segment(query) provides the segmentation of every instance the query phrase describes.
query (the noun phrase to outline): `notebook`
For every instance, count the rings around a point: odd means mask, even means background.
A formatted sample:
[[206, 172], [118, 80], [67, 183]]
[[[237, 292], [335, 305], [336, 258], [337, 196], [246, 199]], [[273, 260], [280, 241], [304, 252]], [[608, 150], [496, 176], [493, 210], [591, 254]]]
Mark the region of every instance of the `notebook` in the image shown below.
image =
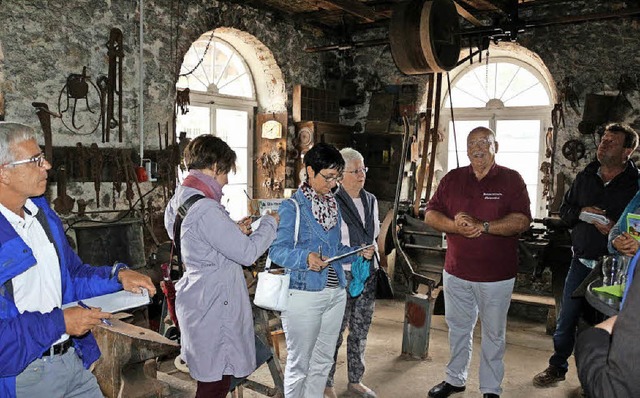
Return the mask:
[[[104, 312], [114, 313], [146, 305], [150, 303], [150, 298], [147, 289], [142, 289], [142, 293], [138, 294], [123, 290], [117, 292], [94, 297], [82, 300], [82, 302], [91, 307], [99, 307]], [[64, 309], [78, 305], [76, 301], [62, 305], [61, 309]]]

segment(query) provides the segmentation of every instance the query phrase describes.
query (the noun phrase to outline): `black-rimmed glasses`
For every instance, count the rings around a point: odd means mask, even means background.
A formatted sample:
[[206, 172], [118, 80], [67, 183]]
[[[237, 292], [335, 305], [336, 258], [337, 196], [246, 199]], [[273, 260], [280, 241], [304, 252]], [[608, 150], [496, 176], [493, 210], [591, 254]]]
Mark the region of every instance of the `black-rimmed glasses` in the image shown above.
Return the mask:
[[39, 167], [43, 167], [46, 160], [45, 155], [42, 151], [41, 153], [37, 155], [27, 159], [11, 162], [4, 165], [5, 166], [9, 166], [14, 167], [23, 164], [34, 163]]
[[343, 180], [343, 178], [344, 178], [342, 174], [337, 175], [339, 176], [333, 177], [328, 177], [324, 175], [320, 172], [316, 173], [318, 174], [324, 178], [327, 183], [339, 182]]

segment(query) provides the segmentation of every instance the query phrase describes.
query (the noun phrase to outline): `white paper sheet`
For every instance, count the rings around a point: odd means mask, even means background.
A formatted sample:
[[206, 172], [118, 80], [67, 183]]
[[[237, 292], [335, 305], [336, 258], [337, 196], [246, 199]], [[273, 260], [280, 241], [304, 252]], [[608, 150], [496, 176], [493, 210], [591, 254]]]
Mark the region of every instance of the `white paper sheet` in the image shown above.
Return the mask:
[[[113, 293], [81, 300], [85, 304], [91, 307], [99, 307], [104, 312], [114, 313], [146, 305], [150, 303], [149, 295], [147, 289], [142, 289], [142, 293], [138, 294], [123, 290]], [[77, 302], [73, 302], [62, 305], [62, 309], [77, 306]]]

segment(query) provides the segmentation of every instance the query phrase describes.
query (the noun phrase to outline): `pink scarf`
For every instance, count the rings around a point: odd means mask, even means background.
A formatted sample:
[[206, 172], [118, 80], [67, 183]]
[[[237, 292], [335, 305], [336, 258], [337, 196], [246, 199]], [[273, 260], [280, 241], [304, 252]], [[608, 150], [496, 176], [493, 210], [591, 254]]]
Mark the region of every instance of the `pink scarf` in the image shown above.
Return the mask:
[[222, 195], [222, 188], [218, 182], [212, 177], [203, 173], [198, 170], [191, 170], [183, 182], [182, 186], [193, 188], [202, 192], [206, 197], [220, 202]]

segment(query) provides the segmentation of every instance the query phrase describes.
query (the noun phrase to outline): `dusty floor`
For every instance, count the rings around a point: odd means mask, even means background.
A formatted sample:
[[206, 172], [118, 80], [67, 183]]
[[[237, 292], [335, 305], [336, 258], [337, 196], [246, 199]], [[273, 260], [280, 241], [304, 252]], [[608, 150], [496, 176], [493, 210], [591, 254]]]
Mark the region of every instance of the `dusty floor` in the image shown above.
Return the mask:
[[[375, 391], [380, 398], [403, 398], [426, 397], [427, 390], [444, 379], [444, 367], [448, 359], [447, 327], [442, 316], [433, 316], [428, 360], [407, 360], [400, 356], [404, 313], [404, 301], [379, 300], [377, 304], [366, 352], [367, 368], [363, 382]], [[545, 335], [545, 324], [514, 318], [509, 318], [507, 340], [508, 346], [505, 359], [506, 369], [502, 398], [538, 397], [543, 398], [580, 397], [579, 386], [573, 359], [570, 360], [571, 367], [566, 380], [554, 388], [540, 389], [533, 386], [531, 380], [534, 375], [546, 367], [548, 359], [552, 352], [552, 341], [550, 336]], [[194, 396], [195, 386], [189, 376], [176, 370], [171, 361], [160, 362], [158, 378], [168, 383], [167, 396], [178, 398]], [[482, 397], [478, 385], [479, 328], [476, 328], [476, 338], [474, 342], [474, 352], [466, 391], [451, 396], [457, 398]], [[346, 375], [345, 350], [341, 347], [336, 375], [336, 390], [339, 397], [351, 397], [346, 388]], [[268, 368], [265, 364], [250, 377], [255, 380], [273, 386]], [[283, 365], [286, 353], [283, 337], [280, 344], [280, 354]], [[244, 388], [243, 397], [264, 397]]]

